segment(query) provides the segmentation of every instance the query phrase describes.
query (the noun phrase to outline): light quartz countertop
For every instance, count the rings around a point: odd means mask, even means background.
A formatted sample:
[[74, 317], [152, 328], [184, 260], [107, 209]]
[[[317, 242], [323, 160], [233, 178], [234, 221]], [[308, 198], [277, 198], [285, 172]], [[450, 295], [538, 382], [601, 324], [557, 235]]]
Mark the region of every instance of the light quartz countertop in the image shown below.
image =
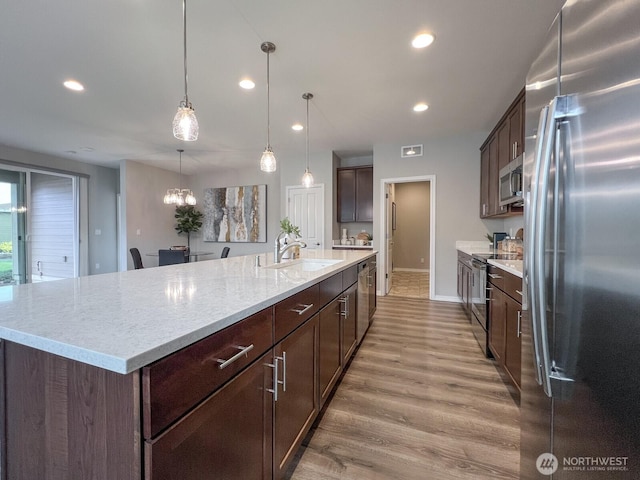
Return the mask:
[[523, 260], [507, 260], [493, 259], [489, 259], [488, 262], [490, 264], [498, 267], [520, 278], [523, 278]]
[[0, 338], [123, 374], [134, 371], [282, 300], [376, 253], [371, 251], [345, 250], [311, 250], [301, 249], [302, 258], [340, 260], [340, 262], [314, 271], [294, 267], [295, 261], [287, 268], [269, 268], [273, 263], [273, 254], [259, 254], [262, 267], [255, 267], [255, 255], [205, 261], [8, 287], [0, 288]]

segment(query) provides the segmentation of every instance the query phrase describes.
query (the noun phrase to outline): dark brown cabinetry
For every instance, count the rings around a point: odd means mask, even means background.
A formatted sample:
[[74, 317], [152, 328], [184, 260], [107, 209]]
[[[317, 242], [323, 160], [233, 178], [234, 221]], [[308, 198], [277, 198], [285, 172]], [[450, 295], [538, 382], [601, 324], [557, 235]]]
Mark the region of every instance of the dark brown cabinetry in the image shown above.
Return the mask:
[[337, 169], [337, 214], [338, 222], [342, 223], [355, 222], [373, 222], [373, 167], [369, 166], [364, 167], [342, 168]]
[[319, 377], [321, 400], [321, 406], [324, 404], [331, 390], [335, 384], [341, 371], [342, 362], [340, 348], [340, 333], [342, 305], [339, 298], [336, 298], [320, 312], [320, 324], [319, 373]]
[[489, 307], [489, 347], [499, 365], [500, 365], [513, 385], [520, 391], [521, 369], [521, 323], [522, 279], [490, 264], [487, 269], [488, 281]]
[[199, 406], [154, 440], [145, 442], [145, 478], [155, 480], [198, 479], [205, 478], [215, 471], [215, 478], [232, 480], [240, 478], [263, 479], [271, 478], [272, 462], [271, 450], [273, 403], [273, 394], [266, 391], [272, 387], [272, 371], [273, 355], [269, 352], [203, 402]]
[[342, 355], [342, 361], [343, 369], [351, 357], [357, 345], [357, 326], [356, 321], [357, 317], [356, 313], [357, 303], [357, 286], [355, 283], [345, 291], [341, 300], [342, 306], [341, 319], [342, 345], [341, 349]]
[[511, 161], [523, 153], [525, 93], [523, 89], [503, 116], [481, 147], [480, 212], [482, 218], [497, 216], [505, 216], [517, 214], [522, 214], [522, 207], [515, 207], [511, 205], [500, 206], [499, 197], [499, 175], [500, 169], [506, 166]]
[[[275, 408], [273, 430], [273, 479], [282, 479], [287, 467], [319, 412], [316, 370], [316, 363], [318, 356], [317, 348], [319, 332], [317, 314], [279, 343], [275, 348], [275, 359], [278, 363], [277, 401], [274, 402]], [[245, 456], [241, 448], [236, 453]], [[248, 478], [250, 477], [237, 476], [233, 478]]]

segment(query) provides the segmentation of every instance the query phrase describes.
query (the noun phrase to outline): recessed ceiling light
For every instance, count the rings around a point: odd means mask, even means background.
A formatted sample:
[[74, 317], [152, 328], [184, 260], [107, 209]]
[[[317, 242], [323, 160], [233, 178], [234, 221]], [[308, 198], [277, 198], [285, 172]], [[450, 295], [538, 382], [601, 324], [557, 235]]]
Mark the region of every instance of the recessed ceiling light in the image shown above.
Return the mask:
[[417, 112], [421, 112], [425, 111], [430, 107], [425, 103], [417, 103], [413, 108], [414, 111]]
[[415, 48], [424, 48], [432, 44], [435, 39], [434, 35], [430, 33], [423, 33], [416, 36], [412, 41], [412, 46]]
[[297, 123], [293, 125], [292, 126], [291, 128], [296, 131], [300, 131], [304, 129], [303, 125]]
[[84, 86], [79, 82], [75, 80], [67, 80], [63, 82], [63, 85], [68, 89], [75, 91], [82, 91], [84, 90]]
[[244, 89], [248, 89], [246, 90], [252, 89], [255, 87], [255, 83], [250, 79], [246, 78], [244, 79], [243, 79], [239, 82], [239, 86]]

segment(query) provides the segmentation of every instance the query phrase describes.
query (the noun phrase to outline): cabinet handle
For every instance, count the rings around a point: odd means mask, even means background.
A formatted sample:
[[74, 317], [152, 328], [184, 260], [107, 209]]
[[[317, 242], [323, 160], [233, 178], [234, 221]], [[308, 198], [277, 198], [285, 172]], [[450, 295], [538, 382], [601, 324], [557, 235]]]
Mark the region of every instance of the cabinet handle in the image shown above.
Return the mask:
[[349, 295], [347, 295], [338, 300], [338, 301], [344, 305], [344, 310], [338, 314], [347, 318], [349, 317]]
[[312, 304], [306, 304], [308, 305], [302, 304], [300, 305], [305, 308], [299, 309], [292, 309], [290, 310], [297, 313], [300, 315], [302, 315], [303, 314], [314, 306], [313, 302]]
[[278, 386], [279, 382], [278, 377], [278, 361], [279, 357], [275, 357], [274, 362], [273, 364], [269, 363], [270, 364], [265, 364], [266, 366], [274, 369], [273, 380], [273, 384], [274, 388], [272, 389], [266, 389], [267, 392], [273, 393], [274, 397], [274, 401], [277, 402], [278, 400]]
[[501, 279], [502, 277], [502, 276], [495, 274], [488, 273], [488, 276], [493, 279]]
[[243, 356], [241, 355], [245, 355], [254, 348], [254, 344], [250, 344], [250, 345], [246, 347], [238, 346], [233, 347], [240, 350], [240, 351], [230, 358], [226, 360], [222, 359], [216, 359], [219, 364], [220, 362], [219, 369], [223, 369], [225, 368]]
[[523, 296], [523, 292], [519, 290], [516, 290], [514, 291], [522, 297]]
[[281, 381], [276, 379], [276, 390], [277, 388], [277, 384], [280, 384], [284, 387], [282, 388], [283, 392], [286, 392], [286, 369], [287, 371], [286, 364], [286, 351], [283, 351], [281, 357], [276, 357], [276, 363], [278, 359], [282, 361], [282, 379]]
[[521, 320], [522, 316], [521, 311], [518, 311], [517, 314], [517, 338], [520, 338], [521, 334]]

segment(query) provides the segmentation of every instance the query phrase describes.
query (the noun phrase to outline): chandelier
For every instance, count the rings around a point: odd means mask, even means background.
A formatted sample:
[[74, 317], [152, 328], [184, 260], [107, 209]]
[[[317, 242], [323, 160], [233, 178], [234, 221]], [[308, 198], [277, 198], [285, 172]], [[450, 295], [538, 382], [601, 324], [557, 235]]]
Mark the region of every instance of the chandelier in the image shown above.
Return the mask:
[[[196, 205], [196, 199], [193, 193], [190, 189], [184, 189], [180, 187], [177, 188], [168, 189], [165, 195], [163, 200], [164, 204], [180, 206], [189, 205]], [[180, 157], [180, 185], [182, 180], [181, 165], [183, 149], [178, 149]]]

